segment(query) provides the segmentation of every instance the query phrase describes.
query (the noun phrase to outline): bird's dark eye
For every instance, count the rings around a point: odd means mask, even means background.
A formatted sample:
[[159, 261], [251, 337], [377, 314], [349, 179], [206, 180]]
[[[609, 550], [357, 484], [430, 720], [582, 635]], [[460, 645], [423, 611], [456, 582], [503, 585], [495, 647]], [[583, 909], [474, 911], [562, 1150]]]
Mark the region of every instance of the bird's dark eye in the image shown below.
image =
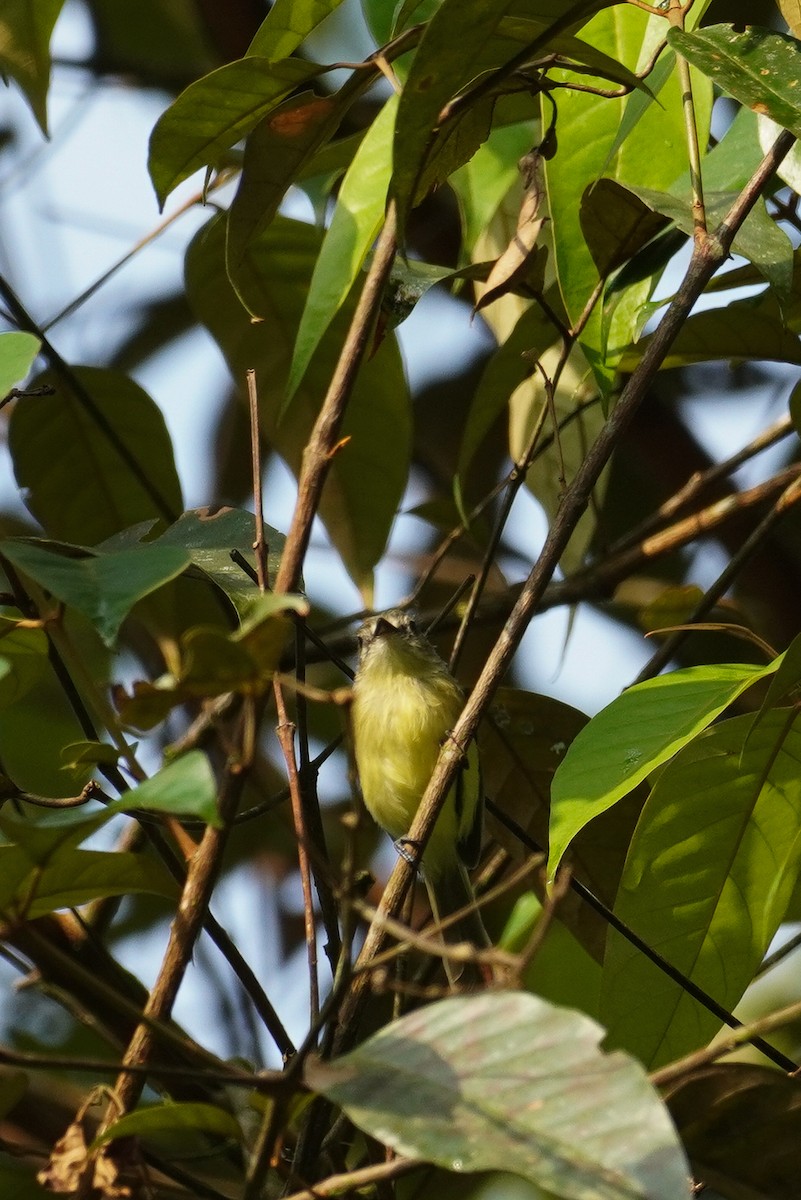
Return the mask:
[[416, 621], [412, 617], [408, 617], [406, 622], [407, 630], [413, 634], [417, 633], [417, 625]]

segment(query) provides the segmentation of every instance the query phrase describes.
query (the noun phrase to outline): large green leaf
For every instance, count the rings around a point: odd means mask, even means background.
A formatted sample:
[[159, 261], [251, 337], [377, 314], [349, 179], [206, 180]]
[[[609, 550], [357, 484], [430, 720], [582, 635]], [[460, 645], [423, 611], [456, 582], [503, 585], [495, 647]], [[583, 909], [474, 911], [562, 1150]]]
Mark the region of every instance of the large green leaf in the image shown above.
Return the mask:
[[170, 439], [161, 411], [147, 393], [120, 371], [82, 367], [74, 369], [66, 379], [47, 372], [33, 380], [31, 386], [46, 383], [57, 388], [54, 396], [26, 397], [14, 406], [8, 438], [16, 477], [31, 510], [51, 536], [87, 546], [147, 518], [175, 519], [184, 507]]
[[[641, 816], [631, 844], [615, 907], [616, 914], [669, 962], [731, 1011], [752, 979], [784, 915], [801, 867], [801, 732], [793, 726], [793, 710], [772, 710], [751, 733], [752, 719], [746, 716], [730, 719], [704, 732], [663, 770]], [[617, 932], [610, 929], [602, 981], [601, 1017], [614, 1044], [623, 1045], [650, 1066], [673, 1060], [703, 1045], [719, 1027], [720, 1022]]]
[[63, 6], [64, 0], [4, 0], [0, 28], [0, 71], [16, 80], [22, 89], [44, 134], [48, 134], [47, 103], [51, 65], [49, 47], [53, 28]]
[[260, 57], [247, 57], [227, 64], [189, 86], [160, 117], [151, 134], [149, 153], [149, 171], [161, 207], [178, 184], [204, 166], [221, 167], [228, 151], [273, 109], [299, 86], [325, 69], [299, 59], [285, 59], [276, 63]]
[[323, 20], [341, 4], [342, 0], [275, 0], [248, 48], [248, 55], [254, 55], [273, 61], [288, 57]]
[[801, 44], [789, 35], [754, 26], [738, 29], [730, 25], [716, 25], [690, 32], [671, 29], [668, 39], [673, 48], [742, 104], [769, 117], [795, 134], [801, 137]]
[[[256, 325], [239, 303], [226, 276], [224, 258], [224, 223], [215, 219], [201, 230], [189, 248], [186, 265], [187, 286], [192, 306], [220, 344], [236, 380], [243, 384], [247, 368], [256, 367], [263, 432], [297, 475], [302, 455], [329, 382], [352, 311], [352, 301], [343, 306], [316, 354], [284, 418], [278, 422], [294, 342], [321, 239], [319, 231], [304, 223], [280, 217], [250, 246], [240, 284], [247, 293], [248, 305], [266, 318]], [[391, 335], [362, 367], [341, 431], [346, 441], [333, 460], [321, 503], [321, 516], [356, 585], [369, 590], [373, 568], [382, 553], [406, 480], [410, 449], [410, 418], [407, 391], [396, 345]]]
[[24, 332], [9, 332], [0, 334], [0, 401], [6, 396], [15, 384], [26, 377], [39, 351], [41, 341], [32, 334]]
[[576, 1200], [674, 1200], [689, 1195], [689, 1173], [683, 1153], [665, 1109], [640, 1068], [623, 1054], [605, 1055], [598, 1049], [603, 1030], [583, 1014], [559, 1008], [524, 993], [507, 992], [449, 999], [423, 1008], [387, 1026], [345, 1057], [307, 1067], [308, 1084], [341, 1106], [355, 1124], [399, 1153], [461, 1172], [501, 1170], [519, 1174], [560, 1197]]
[[478, 239], [510, 190], [519, 179], [518, 159], [531, 150], [535, 135], [533, 121], [494, 128], [485, 142], [476, 151], [469, 161], [452, 175], [450, 183], [459, 200], [463, 229], [463, 244], [469, 258]]
[[626, 690], [599, 713], [579, 732], [554, 776], [551, 797], [549, 876], [553, 876], [569, 843], [588, 822], [613, 805], [699, 733], [754, 682], [777, 669], [780, 659], [763, 668], [742, 664], [723, 664], [688, 668], [657, 677]]
[[397, 104], [394, 95], [382, 108], [362, 141], [342, 182], [333, 215], [316, 261], [299, 327], [287, 384], [287, 403], [291, 400], [332, 320], [345, 301], [360, 271], [384, 216], [387, 190], [392, 167], [392, 140]]
[[189, 563], [190, 559], [186, 551], [174, 546], [140, 545], [133, 549], [111, 554], [76, 558], [53, 552], [34, 541], [0, 541], [0, 554], [66, 605], [76, 608], [90, 619], [107, 645], [113, 644], [123, 621], [138, 600], [179, 575]]

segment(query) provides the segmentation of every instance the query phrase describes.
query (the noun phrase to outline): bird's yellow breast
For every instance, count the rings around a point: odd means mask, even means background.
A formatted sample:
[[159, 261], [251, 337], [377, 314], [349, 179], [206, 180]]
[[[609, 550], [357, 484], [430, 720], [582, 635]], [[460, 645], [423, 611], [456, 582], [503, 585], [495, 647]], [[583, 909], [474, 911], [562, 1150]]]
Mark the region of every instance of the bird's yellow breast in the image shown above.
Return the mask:
[[[353, 720], [356, 762], [365, 803], [373, 818], [396, 839], [408, 833], [423, 794], [430, 779], [442, 744], [457, 720], [463, 703], [461, 691], [443, 664], [431, 659], [418, 663], [403, 645], [382, 644], [360, 671], [354, 689]], [[440, 860], [454, 858], [459, 833], [453, 795], [448, 796], [424, 855], [424, 866], [435, 873]]]

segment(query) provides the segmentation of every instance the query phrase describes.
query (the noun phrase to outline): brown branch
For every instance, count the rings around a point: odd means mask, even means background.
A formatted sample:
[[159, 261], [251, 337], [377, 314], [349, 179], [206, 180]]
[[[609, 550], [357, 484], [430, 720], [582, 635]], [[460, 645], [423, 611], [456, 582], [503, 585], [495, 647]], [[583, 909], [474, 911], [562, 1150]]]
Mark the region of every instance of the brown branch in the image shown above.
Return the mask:
[[360, 366], [370, 343], [382, 293], [394, 260], [396, 223], [394, 203], [390, 203], [383, 228], [376, 244], [371, 264], [326, 396], [303, 454], [296, 505], [275, 582], [275, 590], [279, 593], [291, 592], [296, 588], [311, 533], [312, 522], [319, 506], [321, 494], [331, 463], [345, 411]]

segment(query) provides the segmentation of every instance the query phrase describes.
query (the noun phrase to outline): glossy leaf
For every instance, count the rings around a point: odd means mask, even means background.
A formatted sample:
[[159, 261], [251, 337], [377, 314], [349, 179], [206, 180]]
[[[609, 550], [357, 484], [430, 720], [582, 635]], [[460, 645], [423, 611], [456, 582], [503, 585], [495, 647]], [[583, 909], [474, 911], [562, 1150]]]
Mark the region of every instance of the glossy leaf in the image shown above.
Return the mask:
[[393, 96], [382, 108], [362, 141], [342, 182], [335, 209], [314, 266], [307, 299], [300, 322], [287, 384], [286, 404], [291, 401], [325, 332], [348, 296], [383, 220], [388, 185], [392, 167], [392, 141], [397, 103]]
[[89, 617], [107, 645], [113, 644], [122, 623], [136, 602], [180, 574], [190, 562], [188, 554], [177, 547], [146, 545], [114, 554], [73, 558], [43, 548], [32, 541], [7, 541], [0, 543], [0, 554], [68, 606], [72, 606]]
[[307, 1067], [307, 1083], [341, 1107], [355, 1124], [399, 1153], [458, 1171], [508, 1170], [570, 1200], [672, 1200], [689, 1195], [687, 1164], [663, 1106], [641, 1069], [623, 1054], [605, 1055], [598, 1048], [604, 1031], [589, 1018], [522, 993], [508, 992], [450, 999], [435, 1003], [391, 1023], [345, 1057]]
[[88, 546], [147, 518], [175, 519], [184, 507], [170, 439], [162, 414], [148, 394], [120, 371], [92, 368], [74, 368], [66, 380], [47, 372], [32, 381], [32, 386], [47, 383], [57, 388], [54, 396], [29, 397], [16, 405], [10, 421], [9, 442], [17, 481], [32, 512], [51, 536]]
[[4, 0], [2, 19], [0, 23], [0, 72], [13, 78], [21, 87], [44, 134], [48, 135], [47, 100], [50, 78], [50, 38], [57, 19], [63, 6], [64, 0]]
[[41, 341], [32, 334], [23, 332], [8, 332], [0, 334], [0, 401], [4, 398], [12, 388], [27, 376], [39, 351]]
[[242, 1131], [234, 1116], [226, 1110], [210, 1104], [183, 1102], [170, 1102], [141, 1108], [116, 1120], [96, 1138], [92, 1145], [93, 1150], [120, 1137], [145, 1137], [149, 1135], [183, 1130], [210, 1133], [240, 1141], [242, 1137]]
[[[244, 382], [246, 369], [256, 367], [262, 425], [265, 435], [297, 475], [308, 436], [328, 386], [352, 309], [350, 301], [344, 306], [316, 354], [284, 419], [277, 424], [276, 416], [284, 395], [292, 349], [321, 238], [319, 232], [306, 224], [279, 217], [251, 247], [241, 285], [247, 289], [249, 307], [269, 318], [262, 324], [252, 324], [247, 311], [238, 303], [224, 270], [224, 226], [219, 220], [211, 222], [195, 237], [187, 256], [187, 285], [192, 304], [222, 348], [235, 379]], [[410, 418], [406, 387], [394, 338], [387, 337], [378, 351], [362, 367], [343, 424], [341, 448], [333, 460], [323, 494], [321, 516], [356, 585], [368, 589], [406, 483], [410, 444]]]
[[161, 208], [172, 189], [203, 166], [219, 167], [223, 164], [226, 153], [273, 109], [298, 87], [320, 73], [323, 68], [299, 59], [285, 59], [275, 64], [268, 59], [250, 56], [227, 64], [192, 84], [169, 107], [156, 124], [151, 135], [148, 164], [152, 182]]
[[476, 151], [469, 161], [452, 175], [450, 182], [459, 200], [463, 227], [463, 242], [468, 253], [472, 252], [478, 238], [496, 212], [504, 198], [519, 179], [518, 160], [532, 148], [535, 136], [534, 122], [524, 123], [494, 128], [485, 142]]
[[[730, 719], [706, 731], [676, 757], [660, 775], [634, 833], [614, 912], [653, 948], [731, 1012], [751, 980], [784, 916], [801, 868], [801, 733], [793, 724], [793, 710], [773, 710], [747, 737], [753, 721], [747, 716]], [[603, 974], [601, 1016], [613, 1045], [623, 1045], [650, 1067], [673, 1060], [705, 1044], [719, 1026], [720, 1022], [618, 933], [610, 929]]]
[[687, 33], [673, 28], [667, 35], [672, 47], [739, 102], [772, 119], [795, 134], [801, 137], [801, 47], [796, 39], [785, 34], [754, 26], [738, 29], [730, 25], [717, 25]]
[[573, 741], [553, 780], [551, 804], [549, 875], [551, 879], [570, 841], [589, 821], [613, 805], [699, 733], [752, 684], [777, 669], [779, 660], [763, 668], [742, 664], [724, 664], [688, 668], [657, 677], [630, 688], [597, 714]]
[[207, 757], [195, 749], [170, 762], [155, 774], [107, 808], [110, 813], [137, 811], [158, 812], [178, 817], [183, 816], [195, 817], [214, 827], [220, 828], [222, 824], [217, 807], [217, 785]]
[[289, 57], [313, 30], [332, 12], [341, 4], [342, 0], [275, 0], [248, 48], [248, 55], [254, 55], [273, 61]]

